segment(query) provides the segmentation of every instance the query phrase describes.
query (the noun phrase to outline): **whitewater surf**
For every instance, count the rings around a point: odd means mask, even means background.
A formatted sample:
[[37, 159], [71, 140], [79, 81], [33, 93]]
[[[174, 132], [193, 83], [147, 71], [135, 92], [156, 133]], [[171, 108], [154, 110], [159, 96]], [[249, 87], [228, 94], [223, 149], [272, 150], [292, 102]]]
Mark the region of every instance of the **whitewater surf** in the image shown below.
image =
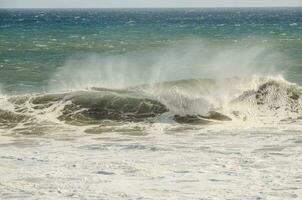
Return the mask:
[[6, 106], [1, 109], [1, 128], [18, 133], [19, 127], [22, 126], [22, 130], [41, 124], [57, 124], [69, 126], [100, 126], [109, 122], [132, 123], [160, 123], [164, 121], [174, 124], [208, 125], [212, 126], [217, 123], [224, 123], [241, 122], [242, 125], [257, 121], [261, 124], [279, 123], [288, 120], [293, 122], [302, 119], [301, 90], [300, 86], [288, 82], [281, 78], [261, 77], [254, 77], [248, 78], [234, 78], [218, 80], [208, 79], [207, 80], [197, 79], [183, 80], [146, 85], [136, 86], [120, 89], [101, 88], [95, 87], [83, 90], [58, 93], [24, 95], [6, 96], [1, 98], [1, 103]]

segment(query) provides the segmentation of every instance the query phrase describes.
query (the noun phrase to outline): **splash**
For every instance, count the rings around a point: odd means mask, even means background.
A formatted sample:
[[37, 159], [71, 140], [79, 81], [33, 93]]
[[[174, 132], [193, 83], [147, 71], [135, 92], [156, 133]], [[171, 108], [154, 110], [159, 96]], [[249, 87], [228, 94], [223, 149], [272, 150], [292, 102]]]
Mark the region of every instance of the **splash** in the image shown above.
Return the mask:
[[50, 91], [58, 91], [77, 90], [92, 87], [119, 88], [123, 88], [136, 85], [156, 83], [158, 82], [188, 79], [220, 79], [238, 76], [238, 77], [254, 75], [260, 75], [264, 76], [269, 74], [273, 75], [281, 72], [275, 69], [282, 64], [282, 56], [271, 46], [266, 46], [262, 44], [256, 44], [251, 41], [245, 42], [238, 44], [221, 44], [199, 40], [181, 41], [165, 47], [117, 55], [105, 55], [91, 54], [72, 58], [62, 67], [57, 72], [49, 84]]
[[164, 123], [167, 125], [172, 124], [211, 125], [222, 123], [226, 125], [240, 122], [240, 127], [258, 121], [261, 126], [265, 124], [277, 124], [286, 121], [293, 123], [301, 120], [302, 112], [302, 90], [300, 86], [290, 83], [279, 77], [262, 77], [254, 76], [249, 78], [209, 79], [194, 79], [164, 82], [147, 85], [143, 85], [121, 89], [110, 89], [93, 87], [87, 90], [83, 90], [58, 93], [12, 96], [4, 100], [10, 109], [3, 108], [0, 113], [0, 120], [3, 129], [18, 132], [33, 128], [39, 132], [42, 128], [50, 131], [59, 126], [65, 127], [81, 127], [85, 130], [91, 130], [92, 126], [103, 127], [107, 124], [118, 123], [122, 128], [127, 123], [142, 124]]

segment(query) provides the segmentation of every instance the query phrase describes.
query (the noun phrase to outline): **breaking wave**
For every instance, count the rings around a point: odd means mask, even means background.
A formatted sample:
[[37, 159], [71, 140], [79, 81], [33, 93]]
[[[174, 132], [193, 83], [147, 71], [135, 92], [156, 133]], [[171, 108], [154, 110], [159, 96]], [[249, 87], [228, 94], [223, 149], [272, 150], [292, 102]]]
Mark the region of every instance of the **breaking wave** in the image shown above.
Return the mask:
[[196, 40], [192, 41], [185, 41], [163, 47], [151, 49], [145, 49], [140, 52], [129, 52], [124, 54], [88, 55], [80, 55], [66, 62], [48, 81], [45, 93], [12, 95], [0, 95], [0, 130], [10, 133], [36, 134], [66, 130], [80, 130], [91, 132], [97, 132], [102, 129], [107, 130], [115, 126], [124, 126], [126, 131], [132, 126], [135, 132], [140, 125], [152, 126], [159, 124], [192, 127], [197, 124], [198, 128], [211, 127], [218, 124], [230, 124], [235, 123], [242, 126], [256, 122], [260, 125], [266, 124], [295, 123], [301, 119], [301, 86], [289, 82], [277, 75], [282, 70], [277, 66], [288, 66], [281, 62], [283, 56], [272, 47], [262, 44], [254, 44], [249, 41], [238, 44], [217, 44], [210, 42]]
[[[251, 121], [256, 121], [268, 123], [273, 122], [281, 122], [285, 120], [298, 120], [302, 118], [302, 90], [300, 86], [286, 81], [280, 77], [261, 77], [256, 76], [248, 78], [208, 79], [191, 79], [134, 86], [123, 89], [97, 88], [93, 87], [88, 89], [68, 92], [29, 95], [3, 96], [1, 100], [0, 119], [1, 129], [19, 132], [34, 127], [35, 131], [42, 132], [41, 128], [62, 126], [81, 127], [101, 126], [107, 123], [151, 123], [162, 122], [176, 124], [210, 125], [218, 123], [229, 123], [241, 121], [243, 125]], [[45, 125], [37, 128], [36, 124]]]

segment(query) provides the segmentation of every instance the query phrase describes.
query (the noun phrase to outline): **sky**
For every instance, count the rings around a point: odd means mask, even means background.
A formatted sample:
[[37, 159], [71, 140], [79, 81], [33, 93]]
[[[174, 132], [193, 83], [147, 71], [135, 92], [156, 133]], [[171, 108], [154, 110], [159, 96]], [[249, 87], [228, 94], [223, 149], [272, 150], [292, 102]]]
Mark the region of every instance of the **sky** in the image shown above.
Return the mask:
[[302, 6], [302, 0], [0, 0], [0, 8], [121, 8], [126, 7], [124, 8], [150, 7], [259, 7], [292, 6]]

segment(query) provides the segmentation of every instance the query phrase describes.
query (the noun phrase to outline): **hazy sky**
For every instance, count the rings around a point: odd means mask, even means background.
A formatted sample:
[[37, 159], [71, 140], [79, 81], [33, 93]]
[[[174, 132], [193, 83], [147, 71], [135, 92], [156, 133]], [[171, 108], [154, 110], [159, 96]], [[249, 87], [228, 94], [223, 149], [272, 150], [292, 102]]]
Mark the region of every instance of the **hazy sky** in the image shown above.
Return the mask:
[[98, 7], [104, 8], [109, 7], [251, 7], [274, 6], [302, 6], [302, 0], [0, 0], [0, 7], [29, 8], [45, 8], [51, 7], [64, 8], [69, 7], [74, 8], [78, 7], [80, 8], [84, 8], [91, 7], [89, 8]]

